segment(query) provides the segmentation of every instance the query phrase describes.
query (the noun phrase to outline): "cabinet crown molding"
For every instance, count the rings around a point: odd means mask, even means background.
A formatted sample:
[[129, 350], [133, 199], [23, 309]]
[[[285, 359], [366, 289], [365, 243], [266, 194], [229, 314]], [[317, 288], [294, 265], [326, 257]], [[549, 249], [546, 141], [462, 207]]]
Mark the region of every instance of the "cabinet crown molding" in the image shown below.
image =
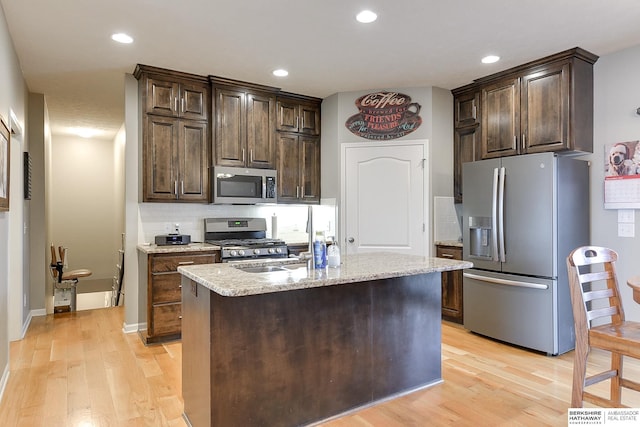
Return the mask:
[[215, 86], [229, 86], [235, 89], [242, 89], [257, 90], [263, 92], [267, 92], [276, 94], [280, 92], [280, 88], [269, 86], [227, 78], [223, 77], [209, 75], [208, 78], [211, 84]]
[[172, 70], [141, 64], [137, 64], [132, 75], [139, 80], [144, 75], [158, 75], [165, 79], [170, 78], [181, 80], [185, 80], [197, 81], [203, 83], [208, 83], [207, 77], [190, 73]]
[[592, 65], [600, 58], [598, 56], [579, 47], [576, 47], [551, 55], [505, 70], [476, 79], [471, 83], [458, 88], [452, 89], [452, 93], [455, 95], [475, 88], [479, 85], [484, 84], [507, 77], [507, 76], [519, 74], [531, 71], [533, 68], [546, 66], [553, 62], [571, 59], [578, 59]]
[[313, 97], [311, 96], [298, 94], [287, 92], [281, 92], [277, 94], [278, 98], [286, 98], [290, 100], [294, 99], [303, 102], [320, 103], [323, 101], [322, 98]]

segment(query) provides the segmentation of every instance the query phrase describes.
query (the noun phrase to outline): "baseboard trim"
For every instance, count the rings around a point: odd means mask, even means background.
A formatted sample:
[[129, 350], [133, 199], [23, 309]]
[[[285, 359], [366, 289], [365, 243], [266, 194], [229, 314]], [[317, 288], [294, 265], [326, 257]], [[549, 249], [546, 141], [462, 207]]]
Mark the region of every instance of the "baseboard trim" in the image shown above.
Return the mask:
[[128, 334], [138, 332], [139, 330], [146, 329], [146, 322], [144, 323], [128, 324], [125, 322], [123, 322], [123, 333]]
[[39, 309], [31, 310], [30, 312], [30, 316], [33, 317], [40, 316], [44, 316], [48, 313], [46, 313], [46, 309], [42, 308], [43, 309]]
[[37, 310], [33, 310], [29, 311], [27, 318], [24, 324], [23, 323], [20, 339], [24, 339], [25, 336], [31, 321], [33, 317], [46, 315], [46, 310], [44, 309], [35, 309]]
[[10, 373], [9, 366], [8, 362], [5, 366], [3, 374], [0, 380], [0, 402], [2, 402], [3, 397], [6, 385], [7, 385]]

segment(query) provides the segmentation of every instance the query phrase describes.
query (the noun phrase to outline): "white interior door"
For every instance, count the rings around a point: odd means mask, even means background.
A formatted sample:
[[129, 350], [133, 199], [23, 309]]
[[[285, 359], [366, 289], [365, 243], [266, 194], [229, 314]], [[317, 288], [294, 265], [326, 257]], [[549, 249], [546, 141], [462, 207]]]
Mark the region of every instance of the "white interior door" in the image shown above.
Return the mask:
[[401, 143], [343, 144], [343, 153], [342, 194], [344, 243], [347, 255], [362, 252], [389, 251], [428, 256], [428, 223], [428, 189], [426, 177], [428, 176], [427, 141]]

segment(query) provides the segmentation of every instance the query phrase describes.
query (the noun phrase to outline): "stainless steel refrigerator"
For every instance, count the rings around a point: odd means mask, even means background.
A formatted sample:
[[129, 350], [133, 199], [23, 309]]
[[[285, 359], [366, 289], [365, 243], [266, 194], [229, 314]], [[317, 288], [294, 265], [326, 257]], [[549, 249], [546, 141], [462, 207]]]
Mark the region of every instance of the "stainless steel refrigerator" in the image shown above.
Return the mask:
[[565, 259], [575, 247], [589, 244], [589, 167], [587, 162], [570, 157], [558, 156], [553, 153], [540, 153], [473, 162], [463, 164], [463, 258], [474, 263], [474, 269], [465, 270], [463, 284], [464, 327], [472, 331], [496, 339], [552, 355], [564, 353], [574, 348], [575, 336]]

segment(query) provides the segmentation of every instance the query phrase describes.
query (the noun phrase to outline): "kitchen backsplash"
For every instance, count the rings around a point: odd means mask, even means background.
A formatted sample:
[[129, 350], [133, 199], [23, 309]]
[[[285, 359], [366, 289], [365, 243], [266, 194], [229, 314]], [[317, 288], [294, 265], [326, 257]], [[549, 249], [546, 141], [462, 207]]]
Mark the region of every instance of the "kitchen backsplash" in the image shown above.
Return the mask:
[[[139, 208], [139, 230], [138, 243], [154, 243], [155, 236], [175, 232], [175, 225], [178, 224], [179, 233], [191, 235], [191, 242], [201, 242], [204, 238], [204, 218], [215, 217], [260, 217], [266, 219], [267, 227], [267, 237], [272, 237], [272, 217], [275, 213], [277, 220], [277, 237], [289, 243], [303, 243], [308, 241], [307, 220], [310, 206], [302, 205], [214, 205], [163, 203], [140, 203]], [[313, 231], [319, 230], [324, 231], [328, 237], [336, 235], [337, 210], [334, 199], [322, 200], [322, 205], [311, 205], [314, 226]]]
[[460, 222], [457, 211], [454, 204], [454, 197], [434, 197], [434, 241], [457, 241], [461, 239], [461, 231]]

